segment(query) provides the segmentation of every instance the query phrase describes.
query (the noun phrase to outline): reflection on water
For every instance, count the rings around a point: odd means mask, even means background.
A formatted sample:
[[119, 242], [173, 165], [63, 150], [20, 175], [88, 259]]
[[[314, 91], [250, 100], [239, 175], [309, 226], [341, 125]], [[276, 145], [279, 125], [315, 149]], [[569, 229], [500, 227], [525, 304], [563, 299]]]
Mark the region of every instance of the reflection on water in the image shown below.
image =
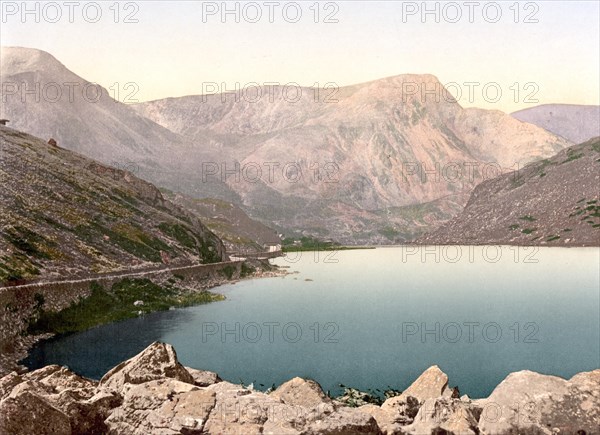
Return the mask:
[[155, 339], [174, 344], [182, 364], [218, 372], [226, 380], [267, 387], [297, 376], [312, 378], [334, 393], [339, 391], [339, 383], [363, 389], [405, 388], [426, 368], [437, 363], [450, 377], [450, 382], [472, 397], [484, 397], [510, 372], [525, 369], [567, 377], [575, 373], [600, 367], [599, 354], [600, 329], [599, 320], [600, 254], [597, 248], [580, 249], [495, 247], [397, 247], [372, 250], [292, 254], [276, 261], [300, 273], [284, 277], [246, 281], [217, 289], [229, 298], [222, 302], [159, 313], [48, 341], [37, 346], [27, 363], [31, 368], [51, 363], [64, 364], [89, 377], [98, 378], [115, 364], [137, 353]]

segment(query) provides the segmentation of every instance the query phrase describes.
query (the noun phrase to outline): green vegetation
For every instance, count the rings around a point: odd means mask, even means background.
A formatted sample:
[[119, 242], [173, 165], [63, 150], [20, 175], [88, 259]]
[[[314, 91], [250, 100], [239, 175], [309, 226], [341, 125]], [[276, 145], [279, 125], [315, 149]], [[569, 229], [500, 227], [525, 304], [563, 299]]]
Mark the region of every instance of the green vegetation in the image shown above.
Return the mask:
[[570, 148], [568, 149], [567, 150], [567, 159], [561, 162], [561, 164], [569, 162], [580, 158], [585, 154], [581, 153], [577, 153], [574, 149]]
[[92, 221], [85, 225], [79, 225], [74, 228], [73, 232], [83, 240], [93, 245], [97, 241], [102, 240], [103, 235], [108, 237], [108, 242], [116, 245], [125, 251], [139, 258], [154, 262], [161, 262], [160, 251], [171, 252], [171, 248], [161, 240], [147, 234], [139, 227], [132, 225], [125, 225], [115, 226], [114, 230], [104, 226], [102, 224]]
[[356, 246], [343, 246], [336, 242], [330, 241], [324, 241], [311, 237], [301, 237], [300, 239], [288, 238], [284, 238], [282, 242], [282, 251], [285, 252], [312, 251], [335, 251], [342, 250], [365, 249], [372, 249], [372, 248]]
[[240, 277], [244, 277], [251, 276], [256, 270], [255, 268], [249, 265], [244, 262], [243, 264], [242, 262]]
[[33, 257], [41, 259], [51, 259], [50, 255], [43, 249], [43, 246], [48, 246], [54, 244], [44, 237], [25, 227], [17, 225], [6, 229], [6, 237], [13, 246], [26, 254]]
[[233, 275], [235, 272], [235, 267], [231, 265], [227, 265], [221, 269], [221, 273], [223, 273], [228, 279], [232, 279]]
[[194, 249], [196, 248], [196, 242], [193, 236], [188, 232], [184, 226], [179, 224], [175, 224], [171, 225], [163, 222], [164, 223], [159, 224], [159, 229], [165, 234], [171, 237], [176, 239], [182, 246]]
[[531, 234], [537, 230], [537, 228], [526, 228], [521, 231], [523, 234], [527, 234], [527, 235]]
[[[223, 296], [206, 291], [197, 293], [186, 293], [175, 287], [162, 287], [147, 279], [132, 279], [126, 278], [113, 285], [110, 291], [105, 290], [102, 286], [95, 282], [91, 284], [92, 294], [87, 298], [83, 298], [69, 307], [59, 312], [42, 311], [40, 307], [39, 313], [30, 324], [28, 332], [32, 334], [45, 333], [67, 333], [81, 331], [99, 325], [137, 317], [139, 312], [143, 314], [155, 311], [167, 310], [171, 307], [181, 307], [212, 302], [225, 299]], [[143, 301], [143, 305], [135, 306], [134, 302], [139, 300]]]
[[385, 400], [400, 395], [401, 391], [390, 388], [390, 387], [382, 393], [379, 389], [373, 390], [369, 390], [366, 392], [340, 384], [340, 387], [344, 389], [344, 393], [335, 399], [350, 407], [357, 407], [369, 404], [373, 404], [378, 406], [382, 405]]
[[560, 239], [560, 235], [555, 235], [548, 237], [546, 241], [549, 242]]
[[393, 241], [394, 240], [400, 236], [404, 235], [403, 234], [403, 233], [395, 229], [390, 227], [387, 227], [380, 230], [379, 229], [379, 233], [383, 235], [388, 239]]
[[536, 221], [537, 219], [529, 215], [524, 215], [526, 216], [519, 217], [519, 219], [531, 222]]

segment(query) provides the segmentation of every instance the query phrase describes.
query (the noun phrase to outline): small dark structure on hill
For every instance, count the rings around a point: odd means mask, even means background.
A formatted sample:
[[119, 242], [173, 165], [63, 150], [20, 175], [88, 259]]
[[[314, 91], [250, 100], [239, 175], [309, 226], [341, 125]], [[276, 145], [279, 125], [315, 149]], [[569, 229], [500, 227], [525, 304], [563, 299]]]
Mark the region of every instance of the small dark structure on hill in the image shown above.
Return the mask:
[[55, 139], [51, 138], [48, 140], [48, 144], [55, 147], [58, 147], [58, 145]]
[[9, 120], [5, 119], [0, 119], [0, 125], [4, 125], [4, 126], [9, 122], [10, 122]]

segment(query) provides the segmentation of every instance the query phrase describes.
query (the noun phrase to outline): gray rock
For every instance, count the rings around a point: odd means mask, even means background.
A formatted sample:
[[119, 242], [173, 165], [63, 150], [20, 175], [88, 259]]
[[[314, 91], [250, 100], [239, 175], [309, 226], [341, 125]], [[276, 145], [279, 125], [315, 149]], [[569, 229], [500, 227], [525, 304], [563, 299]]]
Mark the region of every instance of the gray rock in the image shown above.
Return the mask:
[[378, 426], [376, 421], [373, 416], [353, 408], [346, 408], [344, 407], [329, 415], [312, 423], [303, 433], [307, 435], [334, 435], [357, 434], [361, 434], [378, 435], [382, 433]]
[[69, 417], [64, 413], [53, 406], [47, 401], [30, 391], [25, 390], [10, 396], [0, 402], [0, 433], [4, 434], [19, 435], [43, 434], [64, 435], [70, 435], [72, 432]]
[[458, 399], [444, 397], [428, 399], [423, 403], [414, 419], [413, 423], [402, 428], [405, 433], [417, 435], [437, 433], [435, 431], [445, 431], [457, 435], [478, 435], [478, 427], [479, 410], [474, 408], [470, 405]]
[[178, 362], [176, 353], [174, 349], [171, 345], [158, 342], [154, 342], [140, 353], [132, 358], [116, 366], [103, 376], [100, 382], [101, 387], [119, 391], [124, 384], [139, 384], [153, 380], [167, 378], [171, 378], [187, 383], [194, 384], [194, 379], [190, 373]]
[[318, 383], [312, 380], [307, 380], [297, 377], [296, 377], [280, 385], [276, 390], [271, 393], [271, 397], [280, 399], [285, 403], [289, 405], [295, 405], [307, 407], [316, 407], [321, 404], [331, 402], [331, 400], [326, 396]]
[[193, 377], [195, 385], [201, 387], [206, 387], [217, 383], [222, 381], [218, 374], [214, 372], [195, 369], [188, 367], [184, 367], [190, 374]]
[[201, 432], [210, 412], [215, 404], [215, 392], [201, 389], [191, 384], [168, 378], [159, 380], [154, 380], [130, 387], [125, 394], [122, 405], [112, 411], [106, 422], [110, 434], [137, 434], [142, 435], [158, 433], [164, 434], [197, 433]]
[[410, 396], [415, 398], [421, 403], [428, 399], [437, 398], [444, 395], [454, 395], [453, 391], [448, 392], [448, 378], [446, 374], [440, 370], [438, 366], [434, 365], [421, 374], [399, 397], [405, 397]]
[[575, 433], [579, 430], [583, 430], [587, 433], [597, 433], [600, 426], [600, 369], [590, 372], [586, 372], [576, 375], [568, 381], [558, 377], [539, 374], [531, 371], [523, 371], [512, 373], [498, 385], [487, 399], [478, 402], [483, 409], [478, 428], [485, 434], [503, 433], [512, 430], [535, 430], [547, 432], [549, 428], [558, 430], [562, 433]]

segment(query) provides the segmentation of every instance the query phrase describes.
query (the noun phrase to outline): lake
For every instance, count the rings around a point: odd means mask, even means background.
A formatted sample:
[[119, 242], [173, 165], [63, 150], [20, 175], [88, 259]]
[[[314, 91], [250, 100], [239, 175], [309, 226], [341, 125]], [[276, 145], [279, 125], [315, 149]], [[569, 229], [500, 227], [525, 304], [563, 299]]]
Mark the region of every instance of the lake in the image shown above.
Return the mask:
[[173, 344], [183, 365], [214, 371], [226, 380], [265, 389], [296, 376], [314, 379], [333, 394], [339, 393], [341, 384], [365, 390], [404, 389], [428, 367], [437, 364], [449, 377], [451, 386], [459, 386], [461, 394], [485, 398], [510, 372], [526, 369], [565, 377], [600, 367], [600, 252], [599, 248], [451, 247], [418, 247], [408, 246], [334, 252], [301, 252], [274, 261], [296, 273], [281, 277], [247, 280], [213, 289], [227, 296], [226, 301], [152, 314], [39, 343], [24, 362], [32, 369], [51, 363], [66, 365], [80, 374], [98, 379], [110, 368], [157, 340]]

